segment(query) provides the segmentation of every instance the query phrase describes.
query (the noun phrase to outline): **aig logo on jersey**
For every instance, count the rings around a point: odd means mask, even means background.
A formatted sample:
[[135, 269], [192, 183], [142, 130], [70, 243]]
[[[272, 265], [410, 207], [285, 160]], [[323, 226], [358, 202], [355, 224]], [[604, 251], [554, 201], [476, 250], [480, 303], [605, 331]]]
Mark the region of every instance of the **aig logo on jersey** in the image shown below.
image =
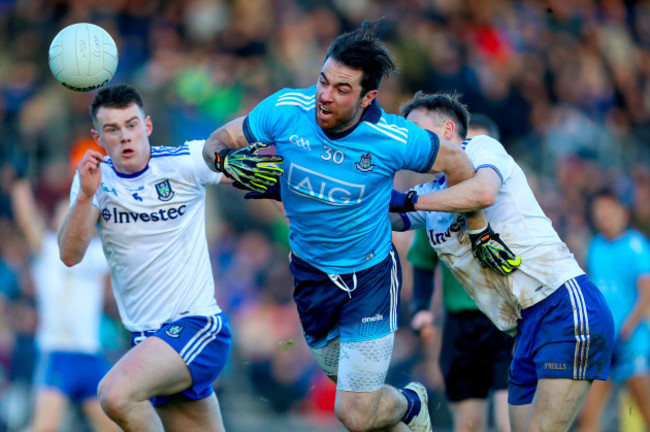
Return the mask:
[[291, 190], [298, 194], [310, 197], [336, 205], [347, 205], [359, 203], [364, 194], [365, 185], [346, 182], [337, 179], [294, 164], [292, 162], [288, 175], [288, 183]]
[[175, 193], [172, 189], [169, 180], [165, 180], [155, 185], [158, 195], [158, 199], [162, 201], [168, 201], [173, 198]]

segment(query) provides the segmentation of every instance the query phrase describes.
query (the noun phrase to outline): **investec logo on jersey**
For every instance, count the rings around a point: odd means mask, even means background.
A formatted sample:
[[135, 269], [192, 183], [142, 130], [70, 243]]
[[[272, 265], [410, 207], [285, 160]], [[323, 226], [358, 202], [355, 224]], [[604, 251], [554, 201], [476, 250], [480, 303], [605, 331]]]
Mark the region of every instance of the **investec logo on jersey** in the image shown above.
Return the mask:
[[465, 223], [464, 215], [459, 215], [456, 219], [445, 232], [436, 232], [433, 230], [428, 230], [427, 234], [428, 234], [431, 244], [437, 245], [446, 241], [451, 238], [451, 233], [461, 231], [461, 230]]
[[299, 194], [311, 197], [337, 205], [342, 205], [355, 204], [360, 202], [364, 193], [365, 185], [346, 182], [319, 173], [292, 163], [289, 170], [288, 181], [290, 189]]
[[166, 221], [173, 220], [184, 215], [187, 207], [184, 203], [182, 206], [164, 209], [160, 209], [154, 212], [140, 213], [129, 211], [121, 211], [114, 207], [112, 208], [104, 208], [102, 211], [102, 217], [107, 222], [113, 221], [111, 222], [118, 224], [144, 222], [144, 223]]

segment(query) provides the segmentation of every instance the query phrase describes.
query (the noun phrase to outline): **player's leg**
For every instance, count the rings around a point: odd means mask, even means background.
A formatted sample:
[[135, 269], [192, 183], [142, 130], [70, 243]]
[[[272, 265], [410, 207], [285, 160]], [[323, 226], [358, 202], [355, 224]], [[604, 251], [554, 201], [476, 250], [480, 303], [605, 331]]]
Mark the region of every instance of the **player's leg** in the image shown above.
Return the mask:
[[191, 375], [184, 361], [172, 347], [160, 338], [150, 337], [132, 348], [117, 362], [100, 383], [98, 393], [102, 407], [108, 416], [122, 428], [126, 431], [163, 431], [163, 427], [160, 419], [149, 400], [154, 396], [171, 394], [179, 392], [189, 387], [192, 382]]
[[[228, 321], [223, 314], [187, 317], [166, 325], [137, 345], [118, 362], [100, 385], [100, 399], [105, 410], [125, 430], [162, 430], [163, 424], [166, 431], [177, 432], [192, 430], [215, 432], [224, 431], [212, 384], [224, 366], [229, 354], [231, 337]], [[151, 407], [156, 405], [161, 417]], [[186, 419], [195, 416], [190, 423]]]
[[450, 403], [454, 421], [454, 432], [482, 432], [487, 430], [488, 412], [486, 399], [466, 399], [459, 402]]
[[64, 353], [56, 352], [40, 352], [38, 356], [36, 371], [34, 379], [34, 385], [36, 389], [35, 402], [32, 423], [32, 430], [36, 432], [58, 431], [63, 420], [74, 384], [75, 373], [74, 364], [70, 360], [70, 356]]
[[31, 431], [34, 432], [54, 432], [58, 431], [67, 408], [68, 398], [58, 389], [50, 387], [40, 387], [37, 391], [35, 399], [35, 403]]
[[572, 425], [590, 389], [591, 381], [566, 379], [540, 379], [530, 411], [526, 431], [544, 431], [553, 432], [567, 431]]
[[[349, 415], [357, 415], [358, 419], [346, 419], [338, 418], [351, 430], [358, 430], [351, 428], [359, 427], [363, 430], [368, 430], [361, 426], [357, 426], [369, 417], [376, 418], [376, 411], [384, 412], [387, 408], [380, 406], [388, 404], [388, 410], [394, 410], [396, 406], [399, 407], [403, 397], [391, 386], [383, 385], [374, 391], [358, 393], [338, 390], [351, 385], [344, 382], [342, 386], [338, 386], [338, 374], [340, 369], [344, 376], [344, 380], [354, 379], [355, 374], [346, 370], [346, 365], [339, 369], [340, 345], [340, 338], [337, 337], [327, 343], [324, 347], [312, 349], [316, 360], [323, 371], [333, 382], [337, 383], [337, 391], [335, 411], [339, 412], [345, 410], [340, 405], [350, 406]], [[399, 411], [388, 415], [390, 425], [394, 424], [394, 418], [400, 418], [404, 415], [399, 408]], [[410, 430], [404, 423], [392, 426], [389, 430], [398, 431], [406, 431]], [[368, 374], [372, 372], [372, 368], [376, 368], [376, 364], [372, 364], [364, 373], [365, 376], [359, 376], [358, 380], [362, 382], [366, 379]], [[387, 370], [386, 364], [381, 373], [384, 377]], [[381, 425], [387, 421], [381, 418], [377, 420]], [[347, 353], [351, 347], [344, 347]], [[385, 338], [392, 337], [392, 334]], [[350, 354], [345, 354], [346, 358]]]
[[[336, 371], [324, 369], [337, 383], [335, 411], [340, 421], [350, 430], [409, 430], [400, 420], [410, 423], [413, 430], [430, 430], [426, 389], [414, 383], [402, 391], [384, 384], [392, 352], [394, 332], [397, 328], [397, 313], [401, 283], [401, 272], [397, 255], [394, 249], [385, 260], [375, 266], [348, 275], [328, 275], [293, 255], [290, 267], [295, 286], [294, 296], [307, 342], [322, 366], [327, 362], [336, 364]], [[335, 350], [322, 351], [328, 358], [323, 361], [318, 351], [340, 335], [339, 357], [329, 357]], [[424, 429], [415, 429], [414, 423], [425, 423]]]
[[497, 432], [510, 432], [511, 428], [508, 409], [508, 394], [507, 390], [497, 390], [492, 395], [493, 413], [495, 425]]
[[165, 427], [165, 431], [172, 432], [184, 432], [225, 431], [218, 401], [214, 393], [208, 397], [196, 400], [191, 400], [178, 395], [174, 396], [170, 401], [156, 408], [157, 411]]
[[611, 313], [602, 295], [584, 274], [568, 281], [547, 298], [533, 306], [523, 310], [516, 340], [514, 357], [509, 372], [509, 396], [511, 425], [514, 431], [564, 431], [570, 428], [585, 398], [594, 379], [605, 380], [608, 374], [612, 354], [614, 325]]
[[97, 398], [85, 399], [81, 404], [82, 411], [92, 426], [95, 432], [119, 432], [120, 428], [109, 418], [103, 410]]
[[121, 429], [111, 420], [102, 409], [101, 405], [97, 396], [97, 390], [100, 382], [110, 369], [110, 363], [100, 354], [95, 355], [85, 354], [78, 354], [76, 366], [77, 366], [75, 390], [74, 394], [81, 402], [80, 406], [82, 411], [96, 432], [116, 432]]
[[644, 420], [647, 429], [650, 429], [650, 381], [647, 374], [635, 376], [627, 380], [625, 383], [631, 395], [635, 401], [640, 413]]
[[579, 430], [586, 432], [599, 432], [603, 410], [610, 394], [611, 388], [611, 383], [608, 381], [596, 380], [593, 383], [585, 400], [585, 402], [579, 414]]

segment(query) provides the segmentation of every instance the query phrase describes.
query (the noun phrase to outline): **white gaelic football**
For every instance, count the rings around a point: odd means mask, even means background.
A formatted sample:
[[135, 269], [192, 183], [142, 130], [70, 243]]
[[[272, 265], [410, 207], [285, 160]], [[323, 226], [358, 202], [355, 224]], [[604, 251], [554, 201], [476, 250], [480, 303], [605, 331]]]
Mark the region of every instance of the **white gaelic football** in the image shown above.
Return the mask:
[[108, 83], [116, 71], [118, 62], [118, 52], [116, 44], [110, 35], [102, 28], [96, 25], [88, 23], [77, 23], [64, 28], [54, 38], [49, 49], [49, 66], [55, 78], [65, 87], [74, 91], [85, 92], [94, 90]]

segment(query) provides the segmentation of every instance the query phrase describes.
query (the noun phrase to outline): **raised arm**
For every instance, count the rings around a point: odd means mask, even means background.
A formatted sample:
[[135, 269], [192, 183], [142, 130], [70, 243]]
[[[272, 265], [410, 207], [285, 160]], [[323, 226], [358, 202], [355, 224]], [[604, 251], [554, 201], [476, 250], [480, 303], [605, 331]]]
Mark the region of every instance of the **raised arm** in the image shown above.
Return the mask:
[[16, 221], [16, 223], [26, 239], [30, 249], [34, 253], [38, 252], [41, 248], [42, 242], [46, 228], [46, 223], [39, 210], [35, 200], [31, 185], [27, 179], [18, 179], [12, 184], [11, 193], [12, 205]]
[[97, 151], [88, 150], [77, 167], [79, 177], [80, 187], [78, 195], [72, 204], [58, 232], [58, 241], [61, 260], [69, 267], [81, 262], [95, 231], [95, 226], [99, 217], [99, 209], [93, 205], [92, 201], [95, 193], [101, 182], [101, 171], [100, 164], [103, 159], [103, 155]]

